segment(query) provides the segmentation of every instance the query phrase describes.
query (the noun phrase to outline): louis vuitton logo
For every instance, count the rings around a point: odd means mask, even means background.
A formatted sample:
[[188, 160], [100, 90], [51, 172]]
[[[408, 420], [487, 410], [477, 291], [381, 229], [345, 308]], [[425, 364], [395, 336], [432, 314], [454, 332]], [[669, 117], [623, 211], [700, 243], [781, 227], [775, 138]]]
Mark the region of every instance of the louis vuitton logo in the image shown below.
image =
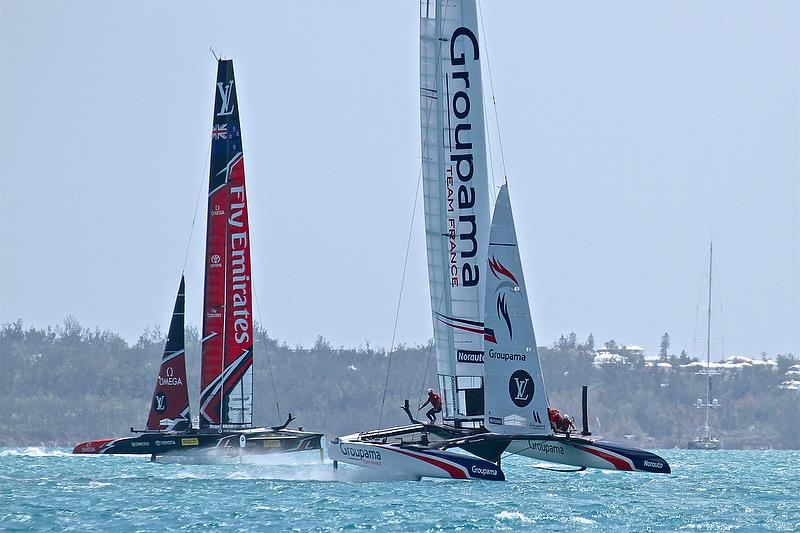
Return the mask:
[[224, 116], [232, 114], [234, 110], [233, 103], [231, 99], [233, 92], [234, 80], [232, 80], [226, 85], [222, 82], [218, 82], [217, 85], [221, 102], [220, 110], [218, 111], [217, 116]]

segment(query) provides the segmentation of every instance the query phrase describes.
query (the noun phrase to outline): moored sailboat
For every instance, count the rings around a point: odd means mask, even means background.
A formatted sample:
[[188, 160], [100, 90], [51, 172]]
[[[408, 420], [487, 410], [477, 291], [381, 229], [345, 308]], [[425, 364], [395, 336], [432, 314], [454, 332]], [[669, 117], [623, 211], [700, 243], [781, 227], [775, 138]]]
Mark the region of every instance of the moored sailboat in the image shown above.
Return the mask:
[[241, 132], [232, 59], [218, 61], [212, 140], [208, 201], [200, 399], [198, 428], [192, 428], [186, 374], [184, 340], [184, 283], [182, 279], [146, 427], [137, 436], [84, 442], [74, 448], [73, 453], [151, 454], [191, 455], [196, 459], [213, 453], [258, 454], [319, 449], [322, 434], [286, 429], [293, 419], [291, 414], [284, 425], [269, 427], [253, 427], [253, 320], [249, 228]]
[[712, 429], [710, 425], [710, 410], [719, 406], [718, 400], [711, 400], [711, 377], [710, 372], [711, 342], [712, 300], [713, 258], [713, 243], [710, 243], [709, 254], [709, 275], [707, 320], [706, 343], [706, 363], [705, 367], [706, 389], [705, 400], [701, 399], [697, 399], [696, 408], [704, 408], [704, 424], [688, 442], [687, 449], [716, 450], [722, 448], [722, 442]]

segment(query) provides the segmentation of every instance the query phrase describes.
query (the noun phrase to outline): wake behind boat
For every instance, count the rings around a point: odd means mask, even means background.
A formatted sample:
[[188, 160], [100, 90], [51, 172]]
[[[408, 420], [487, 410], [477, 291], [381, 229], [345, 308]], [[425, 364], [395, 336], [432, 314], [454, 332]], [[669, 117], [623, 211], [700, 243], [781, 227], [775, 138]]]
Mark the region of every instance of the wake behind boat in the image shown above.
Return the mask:
[[87, 441], [75, 446], [73, 453], [112, 454], [187, 455], [197, 461], [213, 454], [265, 454], [319, 449], [322, 434], [286, 429], [293, 419], [291, 415], [283, 425], [270, 427], [253, 427], [253, 320], [249, 226], [241, 132], [232, 60], [218, 60], [211, 152], [208, 200], [199, 421], [199, 428], [192, 428], [186, 372], [184, 341], [184, 280], [182, 276], [145, 430], [132, 430], [137, 436]]

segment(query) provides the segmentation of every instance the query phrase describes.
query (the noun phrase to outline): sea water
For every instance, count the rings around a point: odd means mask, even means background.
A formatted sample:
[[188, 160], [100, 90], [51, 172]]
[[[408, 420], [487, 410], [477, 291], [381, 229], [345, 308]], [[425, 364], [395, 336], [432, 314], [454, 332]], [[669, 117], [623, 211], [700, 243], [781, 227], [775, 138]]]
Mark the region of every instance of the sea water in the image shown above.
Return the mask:
[[249, 531], [362, 529], [384, 531], [533, 530], [554, 531], [800, 531], [800, 451], [707, 451], [663, 450], [658, 452], [670, 462], [674, 473], [667, 475], [589, 470], [579, 473], [560, 473], [539, 469], [546, 464], [515, 456], [503, 460], [507, 482], [439, 480], [405, 481], [380, 479], [372, 472], [342, 464], [337, 472], [314, 451], [272, 456], [254, 463], [219, 465], [155, 464], [145, 457], [72, 455], [66, 450], [28, 448], [0, 450], [0, 530], [109, 531]]

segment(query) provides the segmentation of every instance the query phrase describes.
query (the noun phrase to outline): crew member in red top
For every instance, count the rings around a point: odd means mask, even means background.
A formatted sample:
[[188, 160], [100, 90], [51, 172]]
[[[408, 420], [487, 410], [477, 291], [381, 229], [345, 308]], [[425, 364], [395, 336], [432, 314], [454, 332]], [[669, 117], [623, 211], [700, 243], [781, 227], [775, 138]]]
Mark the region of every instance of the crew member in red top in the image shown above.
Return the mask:
[[568, 434], [572, 430], [576, 430], [573, 422], [567, 414], [562, 415], [557, 409], [548, 407], [548, 415], [552, 429], [556, 432], [560, 432]]
[[418, 410], [420, 410], [430, 403], [431, 409], [428, 410], [426, 414], [431, 423], [436, 423], [436, 413], [442, 412], [442, 400], [440, 395], [434, 392], [432, 388], [427, 389], [428, 394], [428, 398], [425, 403], [420, 406]]
[[558, 410], [558, 409], [548, 407], [547, 410], [549, 419], [551, 424], [551, 428], [555, 431], [558, 431], [560, 426], [561, 420], [562, 418]]

